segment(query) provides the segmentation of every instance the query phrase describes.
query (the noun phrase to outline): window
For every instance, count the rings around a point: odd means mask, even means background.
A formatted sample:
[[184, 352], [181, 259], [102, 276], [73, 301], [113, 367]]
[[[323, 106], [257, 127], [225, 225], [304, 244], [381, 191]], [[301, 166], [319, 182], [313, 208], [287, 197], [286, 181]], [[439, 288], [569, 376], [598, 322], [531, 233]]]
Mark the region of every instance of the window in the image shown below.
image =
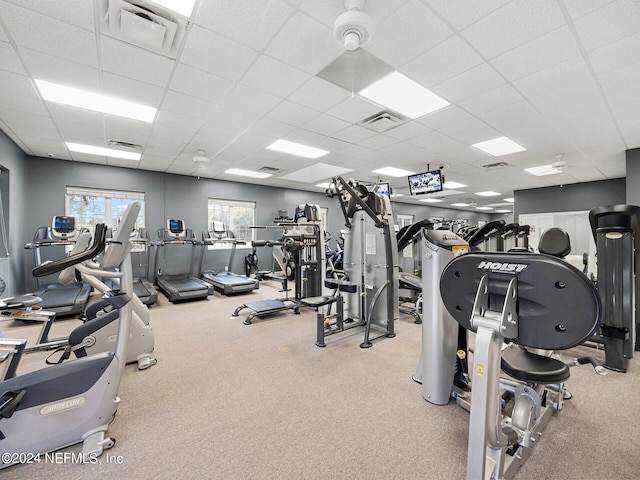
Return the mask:
[[137, 228], [144, 227], [144, 193], [120, 191], [113, 191], [85, 188], [67, 187], [66, 196], [65, 215], [76, 217], [76, 228], [87, 228], [92, 230], [97, 223], [106, 223], [108, 227], [115, 228], [119, 219], [125, 211], [128, 204], [136, 200], [140, 202], [142, 206], [137, 222]]
[[[250, 243], [254, 238], [254, 229], [249, 228], [255, 224], [255, 214], [256, 202], [248, 202], [236, 201], [208, 198], [208, 227], [209, 229], [214, 221], [219, 221], [224, 223], [227, 230], [233, 232], [236, 239], [247, 242], [246, 247], [250, 247]], [[211, 248], [229, 248], [228, 244], [221, 243], [208, 247]], [[244, 246], [238, 245], [239, 249]]]

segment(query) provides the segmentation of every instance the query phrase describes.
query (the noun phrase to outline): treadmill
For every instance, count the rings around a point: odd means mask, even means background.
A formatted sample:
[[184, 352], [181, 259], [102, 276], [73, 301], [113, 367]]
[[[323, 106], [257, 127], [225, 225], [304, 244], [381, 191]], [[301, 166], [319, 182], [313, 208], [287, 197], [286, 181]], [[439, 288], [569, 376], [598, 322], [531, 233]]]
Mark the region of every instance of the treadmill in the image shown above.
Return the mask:
[[[134, 273], [133, 286], [133, 292], [145, 305], [150, 306], [156, 303], [158, 298], [158, 293], [152, 283], [148, 281], [149, 276], [150, 256], [150, 248], [152, 244], [149, 232], [146, 228], [139, 228], [135, 230], [134, 234], [131, 238], [134, 247], [131, 253]], [[137, 254], [139, 261], [134, 262]]]
[[[92, 289], [88, 283], [80, 281], [67, 283], [58, 283], [38, 284], [37, 290], [32, 294], [42, 299], [36, 305], [44, 310], [56, 312], [57, 319], [64, 316], [74, 316], [83, 314]], [[74, 246], [72, 253], [77, 253], [74, 248], [83, 248], [83, 246], [76, 243], [81, 233], [75, 226], [75, 218], [70, 216], [54, 216], [51, 226], [38, 227], [31, 242], [26, 244], [24, 249], [33, 249], [35, 253], [35, 263], [37, 267], [43, 263], [42, 254], [42, 248], [57, 246], [67, 247]]]
[[[213, 285], [192, 274], [195, 249], [201, 245], [191, 229], [185, 229], [184, 222], [178, 219], [168, 219], [166, 228], [158, 229], [157, 234], [155, 259], [156, 277], [156, 286], [166, 295], [170, 302], [174, 302], [193, 299], [205, 299], [213, 293]], [[191, 245], [189, 273], [166, 274], [162, 272], [160, 260], [160, 252], [168, 248], [172, 248]]]
[[[219, 221], [214, 221], [211, 226], [211, 229], [203, 231], [202, 238], [204, 245], [201, 255], [200, 268], [202, 279], [213, 285], [214, 289], [224, 295], [251, 292], [259, 288], [259, 281], [256, 279], [230, 271], [238, 244], [245, 244], [246, 242], [236, 239], [232, 231], [227, 230], [225, 224]], [[208, 246], [217, 244], [227, 244], [231, 246], [231, 251], [228, 263], [223, 271], [204, 270], [204, 263], [205, 253]]]

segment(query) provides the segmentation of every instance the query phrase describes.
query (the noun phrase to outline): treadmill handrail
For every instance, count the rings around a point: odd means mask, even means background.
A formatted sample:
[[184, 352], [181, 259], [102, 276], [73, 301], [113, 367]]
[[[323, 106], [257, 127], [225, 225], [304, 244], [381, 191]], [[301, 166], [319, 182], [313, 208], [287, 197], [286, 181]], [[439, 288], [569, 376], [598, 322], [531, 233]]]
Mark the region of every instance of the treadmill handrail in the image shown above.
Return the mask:
[[35, 267], [32, 271], [33, 277], [41, 277], [62, 271], [67, 268], [93, 258], [103, 252], [105, 247], [107, 227], [104, 223], [96, 224], [94, 234], [93, 243], [90, 248], [85, 251], [56, 260], [47, 262], [41, 265]]

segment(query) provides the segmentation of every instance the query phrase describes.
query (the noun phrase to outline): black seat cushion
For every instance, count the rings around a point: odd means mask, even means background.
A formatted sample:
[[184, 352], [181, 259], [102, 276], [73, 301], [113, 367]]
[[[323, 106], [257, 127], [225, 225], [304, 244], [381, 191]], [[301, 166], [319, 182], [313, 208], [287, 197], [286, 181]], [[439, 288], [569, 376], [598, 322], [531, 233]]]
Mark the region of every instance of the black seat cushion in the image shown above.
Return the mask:
[[570, 237], [566, 231], [557, 227], [553, 227], [544, 231], [540, 238], [538, 246], [538, 250], [542, 253], [554, 256], [559, 258], [563, 258], [571, 252], [571, 248]]
[[336, 301], [338, 297], [326, 296], [319, 296], [315, 297], [310, 297], [304, 298], [299, 301], [302, 305], [314, 308], [317, 308], [322, 306], [327, 305]]
[[501, 361], [501, 367], [503, 371], [514, 378], [522, 381], [546, 384], [561, 382], [569, 378], [570, 375], [569, 368], [565, 363], [555, 358], [537, 355], [520, 348], [508, 348], [503, 350]]

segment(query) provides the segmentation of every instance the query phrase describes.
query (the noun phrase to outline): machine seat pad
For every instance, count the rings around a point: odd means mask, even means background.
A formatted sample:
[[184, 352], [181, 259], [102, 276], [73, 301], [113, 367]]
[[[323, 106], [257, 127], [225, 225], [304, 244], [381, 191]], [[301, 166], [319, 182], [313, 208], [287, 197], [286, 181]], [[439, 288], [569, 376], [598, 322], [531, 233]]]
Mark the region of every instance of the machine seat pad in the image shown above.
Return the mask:
[[315, 297], [309, 297], [298, 300], [303, 305], [309, 307], [316, 308], [327, 305], [336, 301], [338, 297], [328, 296], [319, 296]]
[[335, 289], [339, 288], [340, 291], [345, 292], [353, 293], [357, 292], [358, 286], [357, 284], [346, 280], [334, 279], [327, 278], [324, 283], [326, 287], [331, 289]]
[[404, 284], [409, 288], [418, 291], [422, 291], [422, 279], [415, 275], [411, 274], [407, 272], [399, 272], [399, 281]]
[[570, 375], [569, 368], [565, 363], [555, 358], [537, 355], [520, 348], [507, 348], [502, 351], [501, 366], [503, 371], [514, 378], [525, 382], [529, 382], [545, 384], [561, 382], [569, 378]]

